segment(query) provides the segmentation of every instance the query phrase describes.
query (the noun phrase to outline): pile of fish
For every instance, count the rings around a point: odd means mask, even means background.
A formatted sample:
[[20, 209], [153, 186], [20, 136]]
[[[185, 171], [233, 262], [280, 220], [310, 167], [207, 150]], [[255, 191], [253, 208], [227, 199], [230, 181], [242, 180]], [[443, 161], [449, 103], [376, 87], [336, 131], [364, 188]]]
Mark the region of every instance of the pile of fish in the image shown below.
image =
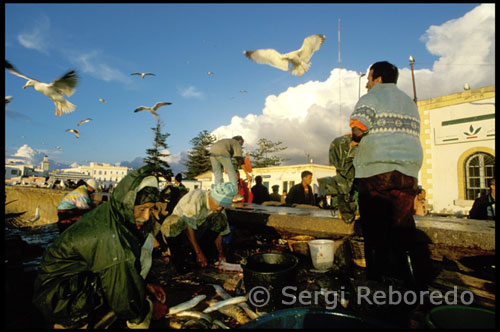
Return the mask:
[[[216, 328], [229, 329], [230, 327], [220, 320], [212, 317], [211, 313], [218, 312], [237, 321], [241, 326], [247, 323], [251, 320], [260, 317], [247, 305], [248, 296], [239, 296], [233, 297], [226, 292], [220, 285], [212, 284], [216, 292], [216, 295], [222, 299], [220, 302], [215, 299], [207, 301], [208, 306], [202, 311], [192, 310], [204, 301], [208, 297], [203, 294], [195, 296], [189, 300], [171, 307], [165, 317], [169, 319], [169, 326], [175, 329], [198, 328]], [[185, 321], [186, 317], [193, 319]]]

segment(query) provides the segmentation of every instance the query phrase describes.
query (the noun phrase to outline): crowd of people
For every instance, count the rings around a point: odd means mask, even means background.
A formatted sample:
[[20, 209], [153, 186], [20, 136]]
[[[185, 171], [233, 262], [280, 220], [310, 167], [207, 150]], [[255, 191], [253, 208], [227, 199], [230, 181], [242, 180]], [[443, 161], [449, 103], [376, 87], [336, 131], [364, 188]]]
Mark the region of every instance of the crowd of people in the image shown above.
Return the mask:
[[[367, 279], [380, 281], [390, 278], [398, 278], [414, 289], [422, 286], [422, 255], [417, 244], [414, 215], [427, 215], [428, 211], [424, 189], [419, 188], [417, 177], [423, 161], [422, 147], [420, 141], [420, 118], [415, 102], [397, 87], [398, 69], [384, 60], [370, 66], [367, 85], [368, 93], [359, 99], [350, 118], [351, 133], [335, 139], [330, 146], [330, 164], [337, 167], [336, 177], [319, 179], [319, 193], [314, 193], [311, 186], [313, 174], [307, 170], [302, 172], [300, 182], [281, 195], [277, 185], [273, 186], [271, 195], [258, 175], [252, 188], [251, 166], [246, 163], [242, 152], [243, 138], [239, 136], [217, 141], [210, 150], [210, 159], [215, 180], [212, 190], [185, 189], [180, 173], [173, 179], [166, 176], [166, 186], [160, 191], [157, 177], [149, 165], [130, 173], [118, 183], [107, 203], [94, 206], [89, 196], [98, 188], [95, 180], [87, 180], [66, 196], [57, 207], [61, 233], [44, 254], [35, 283], [33, 302], [53, 328], [75, 328], [94, 327], [101, 317], [111, 313], [125, 321], [128, 328], [148, 328], [152, 317], [161, 317], [165, 312], [165, 292], [161, 286], [150, 282], [148, 277], [154, 251], [170, 252], [169, 259], [179, 272], [186, 271], [190, 259], [199, 267], [226, 261], [222, 238], [231, 233], [225, 209], [240, 201], [256, 204], [275, 202], [290, 206], [321, 206], [326, 195], [334, 196], [345, 223], [359, 218], [364, 239]], [[475, 201], [471, 216], [481, 218], [494, 217], [494, 178], [488, 195]], [[241, 179], [238, 166], [245, 172], [246, 180]], [[223, 171], [228, 173], [229, 181], [223, 182]]]

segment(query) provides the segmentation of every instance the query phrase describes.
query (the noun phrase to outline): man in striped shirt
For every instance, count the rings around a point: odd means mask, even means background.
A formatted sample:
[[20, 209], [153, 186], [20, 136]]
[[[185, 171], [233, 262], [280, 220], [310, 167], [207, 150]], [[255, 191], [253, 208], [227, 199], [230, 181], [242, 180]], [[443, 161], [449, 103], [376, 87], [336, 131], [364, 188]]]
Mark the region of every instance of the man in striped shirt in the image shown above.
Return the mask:
[[58, 214], [58, 220], [57, 225], [61, 233], [72, 224], [79, 220], [83, 214], [91, 210], [94, 206], [90, 197], [90, 194], [94, 193], [98, 187], [97, 181], [92, 178], [85, 181], [85, 183], [66, 195], [57, 206]]

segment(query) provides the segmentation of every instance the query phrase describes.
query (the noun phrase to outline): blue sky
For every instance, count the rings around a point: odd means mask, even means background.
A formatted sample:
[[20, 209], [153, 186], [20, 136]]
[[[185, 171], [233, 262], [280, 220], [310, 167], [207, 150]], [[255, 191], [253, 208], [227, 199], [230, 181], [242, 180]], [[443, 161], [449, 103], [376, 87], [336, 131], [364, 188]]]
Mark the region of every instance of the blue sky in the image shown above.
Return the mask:
[[[348, 130], [348, 118], [357, 99], [359, 87], [362, 94], [366, 93], [366, 77], [357, 76], [376, 61], [387, 60], [400, 68], [399, 87], [413, 98], [408, 57], [413, 55], [418, 99], [424, 99], [461, 91], [466, 79], [472, 88], [494, 84], [495, 32], [495, 4], [426, 4], [5, 4], [5, 56], [21, 73], [48, 83], [75, 68], [80, 78], [76, 92], [67, 99], [77, 106], [76, 111], [56, 118], [54, 102], [32, 88], [22, 89], [25, 80], [5, 71], [5, 95], [14, 97], [6, 107], [5, 130], [5, 158], [15, 155], [40, 160], [46, 153], [50, 160], [62, 164], [86, 164], [90, 161], [116, 163], [129, 162], [145, 156], [145, 150], [151, 147], [156, 119], [148, 112], [133, 113], [138, 106], [152, 106], [159, 100], [173, 103], [159, 110], [164, 132], [168, 132], [169, 159], [174, 171], [182, 171], [181, 163], [191, 145], [189, 141], [204, 129], [221, 138], [242, 134], [247, 152], [255, 149], [257, 140], [264, 137], [288, 147], [283, 156], [291, 159], [288, 163], [304, 163], [308, 152], [316, 163], [327, 164], [328, 145], [336, 137]], [[242, 51], [272, 47], [283, 54], [300, 48], [304, 38], [313, 34], [326, 34], [325, 44], [312, 56], [310, 70], [300, 77], [247, 59]], [[338, 22], [340, 18], [341, 70], [338, 70]], [[153, 72], [157, 76], [130, 76], [134, 72]], [[80, 129], [79, 140], [65, 129]], [[77, 122], [88, 117], [93, 119], [77, 128]], [[104, 105], [98, 97], [108, 101]]]

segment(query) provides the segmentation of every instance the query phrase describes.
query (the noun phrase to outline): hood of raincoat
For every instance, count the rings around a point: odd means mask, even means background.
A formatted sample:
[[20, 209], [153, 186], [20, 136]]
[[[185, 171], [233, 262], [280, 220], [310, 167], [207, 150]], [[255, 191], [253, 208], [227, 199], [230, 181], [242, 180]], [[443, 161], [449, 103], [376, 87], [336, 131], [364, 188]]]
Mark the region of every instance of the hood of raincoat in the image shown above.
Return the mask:
[[138, 192], [145, 187], [148, 186], [159, 188], [157, 178], [151, 174], [153, 169], [149, 164], [132, 172], [121, 180], [113, 191], [109, 202], [109, 206], [111, 217], [117, 221], [123, 223], [128, 228], [136, 232], [136, 227], [134, 215], [134, 205], [136, 198]]
[[[137, 193], [144, 187], [149, 186], [158, 188], [158, 179], [153, 175], [151, 166], [144, 166], [123, 178], [114, 190], [109, 201], [90, 211], [59, 235], [45, 252], [40, 264], [37, 277], [35, 281], [33, 302], [49, 322], [58, 322], [69, 326], [85, 318], [89, 310], [93, 310], [105, 301], [119, 317], [135, 323], [141, 322], [149, 311], [149, 304], [146, 300], [145, 280], [141, 275], [141, 248], [148, 234], [145, 226], [139, 231], [136, 226], [133, 210]], [[94, 296], [102, 293], [102, 297]], [[146, 225], [152, 225], [151, 221]]]

